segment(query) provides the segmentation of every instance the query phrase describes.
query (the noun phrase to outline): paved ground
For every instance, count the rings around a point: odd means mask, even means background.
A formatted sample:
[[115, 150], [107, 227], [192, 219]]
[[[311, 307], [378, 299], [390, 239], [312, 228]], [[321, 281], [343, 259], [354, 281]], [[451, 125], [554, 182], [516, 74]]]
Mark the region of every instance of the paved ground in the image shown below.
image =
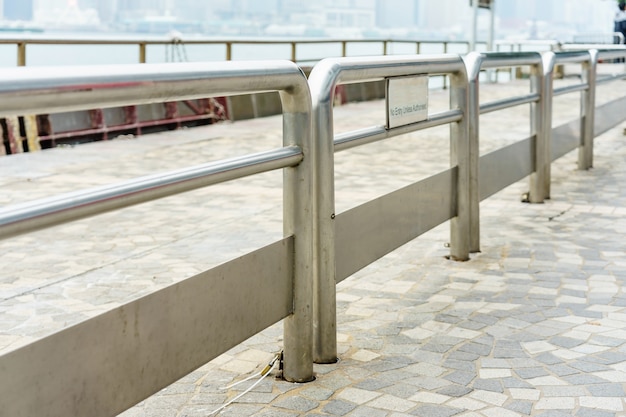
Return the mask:
[[[552, 199], [539, 206], [519, 203], [528, 182], [517, 183], [482, 203], [482, 251], [463, 264], [447, 261], [448, 225], [442, 225], [342, 282], [338, 288], [339, 363], [315, 366], [318, 380], [307, 384], [289, 384], [269, 376], [254, 389], [223, 410], [220, 415], [289, 417], [306, 415], [467, 417], [560, 416], [601, 417], [626, 416], [626, 294], [622, 289], [626, 276], [626, 189], [626, 148], [621, 126], [597, 138], [594, 170], [576, 171], [575, 155], [567, 155], [553, 165]], [[124, 210], [116, 216], [108, 214], [0, 243], [0, 351], [7, 351], [36, 338], [181, 279], [281, 236], [279, 173], [265, 175]], [[0, 164], [0, 205], [18, 202], [60, 192], [280, 145], [280, 119], [276, 117], [48, 151], [37, 154], [6, 157]], [[436, 172], [448, 163], [447, 129], [436, 129], [337, 154], [337, 212]], [[252, 380], [228, 389], [221, 389], [259, 370], [281, 349], [282, 327], [275, 325], [126, 412], [122, 416], [207, 416], [250, 386]], [[483, 153], [529, 135], [524, 112], [519, 109], [485, 116], [481, 121]], [[381, 123], [385, 115], [381, 101], [344, 106], [335, 111], [339, 131]], [[578, 115], [576, 98], [556, 102], [556, 126]], [[624, 91], [621, 82], [600, 92], [601, 101]], [[520, 89], [511, 87], [483, 90], [491, 98]], [[432, 93], [432, 106], [444, 106], [445, 93]]]

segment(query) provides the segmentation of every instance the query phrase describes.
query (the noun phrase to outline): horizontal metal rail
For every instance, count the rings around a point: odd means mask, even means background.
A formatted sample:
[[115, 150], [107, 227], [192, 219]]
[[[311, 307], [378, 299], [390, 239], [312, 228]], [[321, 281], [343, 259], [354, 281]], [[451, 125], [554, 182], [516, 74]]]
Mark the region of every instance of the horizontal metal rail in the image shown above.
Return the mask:
[[338, 152], [371, 143], [412, 132], [461, 121], [463, 113], [459, 110], [450, 110], [431, 115], [424, 121], [404, 126], [391, 129], [387, 129], [382, 126], [376, 126], [342, 134], [335, 135], [334, 140], [335, 152]]
[[95, 106], [102, 108], [229, 95], [291, 89], [301, 75], [300, 70], [288, 61], [239, 61], [231, 62], [157, 64], [117, 65], [91, 67], [35, 67], [3, 69], [0, 73], [0, 117], [27, 114], [39, 114], [88, 109]]
[[540, 94], [529, 94], [525, 95], [512, 98], [497, 100], [480, 105], [480, 113], [484, 114], [517, 106], [531, 103], [538, 102], [540, 98]]
[[247, 176], [296, 165], [302, 161], [303, 155], [299, 147], [286, 147], [279, 149], [201, 165], [170, 172], [141, 177], [121, 183], [64, 194], [50, 198], [0, 209], [0, 239], [6, 238], [69, 222], [150, 201], [166, 197]]
[[626, 79], [626, 73], [621, 73], [623, 74], [617, 74], [610, 76], [606, 76], [598, 78], [596, 82], [598, 84], [604, 84], [619, 80], [623, 80]]
[[554, 97], [571, 93], [577, 92], [584, 91], [588, 89], [588, 85], [586, 84], [577, 84], [573, 85], [555, 88], [553, 91], [553, 97]]

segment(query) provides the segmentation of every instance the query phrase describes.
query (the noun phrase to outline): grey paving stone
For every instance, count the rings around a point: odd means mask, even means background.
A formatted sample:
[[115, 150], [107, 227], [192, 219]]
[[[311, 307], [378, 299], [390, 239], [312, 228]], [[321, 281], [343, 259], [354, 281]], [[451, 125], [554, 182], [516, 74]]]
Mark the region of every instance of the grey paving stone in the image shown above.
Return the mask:
[[626, 353], [614, 351], [605, 351], [594, 355], [595, 357], [603, 360], [605, 364], [611, 365], [626, 362]]
[[445, 376], [444, 379], [448, 380], [456, 384], [463, 385], [467, 385], [476, 378], [477, 374], [475, 372], [461, 371], [455, 371], [450, 374]]
[[579, 339], [575, 339], [567, 337], [560, 336], [556, 336], [551, 338], [550, 338], [549, 342], [554, 345], [569, 349], [571, 349], [580, 345], [584, 343], [584, 341]]
[[502, 379], [502, 382], [505, 388], [533, 388], [533, 385], [529, 384], [529, 383], [517, 378], [511, 377], [507, 378]]
[[603, 346], [618, 347], [624, 345], [626, 342], [626, 340], [622, 339], [614, 338], [604, 335], [594, 335], [589, 339], [591, 343], [597, 344]]
[[406, 399], [416, 394], [420, 390], [416, 386], [408, 384], [396, 384], [389, 386], [382, 389], [380, 391], [397, 397]]
[[565, 411], [553, 410], [548, 410], [550, 411], [541, 412], [537, 414], [535, 414], [535, 416], [540, 417], [571, 417], [571, 413], [563, 412]]
[[583, 372], [595, 372], [606, 371], [611, 369], [610, 367], [605, 365], [584, 361], [577, 361], [575, 362], [569, 363], [569, 367], [570, 366]]
[[514, 400], [506, 404], [505, 408], [518, 413], [527, 415], [531, 415], [532, 410], [533, 406], [533, 402], [529, 401], [518, 400]]
[[581, 374], [577, 375], [569, 376], [562, 377], [562, 379], [573, 385], [581, 385], [585, 386], [593, 384], [604, 384], [609, 383], [609, 381], [591, 374]]
[[324, 401], [328, 399], [333, 395], [334, 391], [323, 387], [317, 386], [307, 386], [307, 387], [299, 391], [299, 394], [309, 399], [317, 401]]
[[451, 417], [461, 413], [462, 410], [450, 407], [440, 405], [436, 406], [427, 405], [427, 406], [418, 407], [416, 410], [410, 412], [411, 415], [415, 415], [421, 417]]
[[352, 404], [352, 403], [340, 400], [333, 400], [325, 404], [322, 410], [325, 413], [332, 415], [342, 416], [345, 415], [356, 408], [356, 404]]
[[600, 312], [586, 310], [586, 305], [580, 306], [582, 305], [577, 305], [573, 304], [575, 305], [564, 306], [564, 307], [571, 309], [576, 316], [588, 318], [601, 319], [604, 315]]
[[449, 351], [453, 348], [454, 348], [454, 345], [450, 344], [450, 345], [441, 344], [441, 343], [430, 342], [421, 347], [422, 350], [439, 353], [445, 353]]
[[467, 371], [471, 372], [475, 371], [476, 367], [474, 360], [476, 359], [467, 360], [447, 359], [442, 365], [442, 366], [450, 369]]
[[383, 388], [393, 385], [393, 382], [377, 380], [378, 379], [367, 379], [354, 384], [354, 387], [366, 390], [373, 391], [381, 390]]
[[519, 369], [541, 367], [545, 366], [544, 364], [531, 358], [513, 358], [509, 359], [505, 359], [510, 363], [510, 368], [514, 370]]
[[478, 321], [471, 320], [467, 320], [462, 322], [458, 324], [459, 327], [471, 330], [476, 330], [476, 331], [484, 329], [487, 325]]
[[437, 391], [438, 394], [445, 395], [452, 397], [462, 397], [472, 392], [474, 390], [468, 387], [454, 384], [455, 385], [450, 385], [442, 388]]
[[550, 309], [543, 309], [541, 313], [542, 316], [546, 318], [551, 318], [564, 317], [569, 315], [569, 313], [567, 309], [561, 308], [552, 308]]
[[579, 374], [580, 372], [579, 370], [571, 367], [564, 364], [559, 364], [555, 365], [551, 365], [547, 366], [547, 369], [552, 373], [558, 376], [565, 376]]
[[235, 417], [243, 415], [252, 415], [260, 411], [262, 408], [261, 406], [251, 405], [232, 404], [232, 405], [223, 410], [220, 415], [224, 417]]
[[462, 318], [458, 317], [448, 314], [439, 314], [435, 316], [435, 320], [443, 323], [456, 324], [460, 323], [464, 320]]
[[473, 342], [466, 343], [459, 347], [458, 350], [461, 351], [478, 355], [483, 357], [487, 356], [491, 353], [492, 347], [491, 345], [482, 344], [471, 341]]
[[286, 409], [303, 412], [307, 412], [318, 407], [319, 406], [319, 402], [299, 396], [290, 396], [278, 401], [274, 403], [275, 406]]
[[601, 384], [591, 385], [587, 387], [589, 391], [593, 396], [602, 397], [619, 397], [624, 398], [626, 397], [626, 393], [622, 384], [613, 383], [609, 384]]
[[[295, 413], [282, 411], [280, 410], [271, 409], [267, 410], [263, 410], [253, 415], [253, 417], [296, 417], [300, 415], [299, 413]], [[185, 413], [181, 415], [185, 416]]]
[[542, 386], [541, 388], [542, 394], [546, 397], [581, 397], [587, 395], [587, 386], [554, 385], [552, 386]]
[[518, 358], [524, 358], [528, 357], [527, 353], [521, 349], [510, 349], [495, 347], [493, 353], [493, 357], [501, 359]]
[[543, 363], [547, 365], [554, 365], [559, 364], [564, 362], [563, 360], [548, 352], [539, 355], [535, 357], [536, 360]]
[[470, 317], [472, 321], [476, 321], [488, 325], [492, 325], [498, 322], [498, 318], [496, 317], [484, 314], [474, 314]]
[[549, 375], [546, 369], [542, 367], [536, 367], [532, 368], [514, 369], [512, 370], [523, 379], [530, 379]]
[[495, 392], [503, 393], [504, 391], [503, 385], [501, 381], [496, 379], [475, 379], [473, 383], [473, 388], [476, 390], [481, 390]]
[[349, 417], [385, 417], [388, 415], [387, 411], [382, 410], [369, 407], [365, 406], [360, 406], [348, 414]]
[[582, 408], [575, 413], [576, 417], [616, 417], [616, 415], [617, 414], [606, 411], [594, 409], [586, 408]]

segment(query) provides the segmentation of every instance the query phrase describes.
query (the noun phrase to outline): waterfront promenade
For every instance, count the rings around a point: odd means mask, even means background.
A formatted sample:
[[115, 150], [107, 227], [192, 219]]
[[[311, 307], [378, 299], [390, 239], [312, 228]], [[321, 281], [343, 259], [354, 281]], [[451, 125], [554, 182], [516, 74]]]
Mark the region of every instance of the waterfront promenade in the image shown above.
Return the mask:
[[[525, 179], [481, 203], [481, 251], [465, 263], [447, 261], [449, 226], [445, 223], [345, 280], [338, 287], [339, 363], [315, 366], [317, 380], [307, 384], [293, 384], [274, 379], [275, 370], [259, 386], [222, 411], [221, 415], [291, 417], [304, 415], [469, 417], [560, 416], [602, 417], [626, 415], [626, 294], [622, 289], [626, 279], [626, 188], [624, 124], [596, 138], [593, 170], [577, 171], [574, 152], [554, 163], [551, 199], [540, 205], [522, 204], [521, 195], [529, 189]], [[228, 183], [0, 242], [0, 351], [6, 351], [278, 239], [282, 235], [281, 172], [276, 172]], [[3, 158], [0, 165], [1, 204], [9, 204], [280, 146], [281, 117], [271, 117], [77, 146]], [[395, 138], [337, 154], [337, 213], [446, 168], [449, 160], [448, 128], [439, 128]], [[250, 381], [226, 390], [220, 389], [260, 370], [281, 349], [282, 326], [278, 323], [121, 415], [125, 417], [207, 416], [251, 385]], [[481, 117], [481, 154], [529, 136], [526, 106]], [[378, 101], [340, 106], [334, 113], [338, 132], [384, 123], [384, 102]], [[571, 120], [578, 115], [577, 94], [555, 99], [555, 126]], [[504, 86], [484, 86], [483, 94], [492, 99], [528, 88], [514, 83]], [[623, 81], [598, 90], [598, 104], [623, 94]], [[432, 92], [431, 108], [445, 105], [446, 92]]]

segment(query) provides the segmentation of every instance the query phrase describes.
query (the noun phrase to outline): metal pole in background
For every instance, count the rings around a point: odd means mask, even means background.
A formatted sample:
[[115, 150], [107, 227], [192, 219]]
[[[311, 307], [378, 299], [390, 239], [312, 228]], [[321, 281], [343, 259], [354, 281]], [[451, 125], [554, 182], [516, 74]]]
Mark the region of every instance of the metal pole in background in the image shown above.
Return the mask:
[[488, 39], [487, 44], [487, 48], [489, 52], [490, 52], [494, 51], [494, 45], [495, 23], [495, 5], [496, 1], [495, 0], [491, 0], [490, 5], [490, 27]]
[[593, 147], [594, 143], [595, 109], [596, 84], [598, 56], [598, 50], [594, 49], [589, 51], [589, 61], [583, 64], [582, 77], [582, 81], [587, 84], [587, 89], [582, 93], [581, 114], [581, 146], [579, 147], [578, 164], [578, 169], [583, 170], [587, 170], [593, 167]]
[[[490, 26], [488, 38], [487, 43], [487, 51], [492, 52], [496, 49], [494, 48], [495, 28], [495, 6], [496, 0], [491, 0], [490, 5]], [[494, 77], [494, 74], [498, 74], [496, 70], [491, 69], [487, 71], [487, 80], [489, 83], [493, 82], [497, 82], [497, 77]]]
[[472, 26], [469, 52], [475, 51], [476, 46], [477, 34], [478, 7], [478, 0], [473, 0], [472, 3], [472, 9], [473, 7], [472, 14]]

